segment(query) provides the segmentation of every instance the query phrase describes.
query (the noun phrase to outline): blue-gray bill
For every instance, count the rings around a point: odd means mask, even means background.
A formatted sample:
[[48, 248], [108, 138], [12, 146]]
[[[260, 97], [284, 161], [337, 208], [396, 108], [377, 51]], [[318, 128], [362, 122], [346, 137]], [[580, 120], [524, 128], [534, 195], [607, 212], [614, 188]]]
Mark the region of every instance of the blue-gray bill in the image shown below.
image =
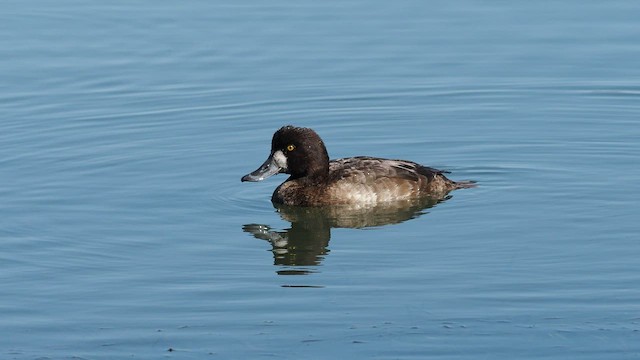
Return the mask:
[[247, 181], [252, 182], [262, 181], [263, 180], [274, 175], [278, 174], [282, 169], [277, 163], [272, 153], [263, 164], [257, 169], [249, 174], [242, 177], [241, 180], [243, 182]]

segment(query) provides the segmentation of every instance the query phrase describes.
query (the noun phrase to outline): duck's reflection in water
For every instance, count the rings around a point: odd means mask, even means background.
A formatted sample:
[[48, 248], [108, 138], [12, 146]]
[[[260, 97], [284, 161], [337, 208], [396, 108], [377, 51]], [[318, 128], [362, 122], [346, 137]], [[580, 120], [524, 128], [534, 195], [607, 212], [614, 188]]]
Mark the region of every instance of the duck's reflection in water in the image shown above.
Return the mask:
[[273, 231], [269, 225], [249, 224], [243, 226], [244, 231], [250, 233], [256, 238], [269, 241], [272, 246], [274, 265], [284, 267], [277, 273], [283, 275], [300, 275], [313, 272], [312, 267], [320, 265], [324, 257], [329, 252], [328, 247], [331, 234], [331, 228], [361, 228], [400, 223], [417, 217], [425, 213], [430, 208], [441, 202], [448, 200], [452, 196], [446, 196], [442, 198], [423, 198], [418, 200], [398, 202], [371, 207], [353, 206], [309, 207], [298, 207], [274, 204], [278, 212], [283, 219], [291, 223], [291, 227], [282, 231]]

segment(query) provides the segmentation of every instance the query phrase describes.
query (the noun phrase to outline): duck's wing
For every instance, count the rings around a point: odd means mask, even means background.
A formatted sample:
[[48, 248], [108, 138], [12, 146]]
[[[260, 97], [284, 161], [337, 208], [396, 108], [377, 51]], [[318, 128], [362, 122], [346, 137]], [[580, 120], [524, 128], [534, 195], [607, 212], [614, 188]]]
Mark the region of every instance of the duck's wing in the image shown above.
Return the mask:
[[335, 181], [349, 178], [349, 181], [357, 183], [370, 183], [382, 178], [389, 179], [396, 178], [414, 181], [419, 181], [422, 176], [430, 180], [439, 175], [441, 175], [446, 172], [434, 168], [423, 166], [411, 161], [387, 159], [362, 156], [332, 160], [330, 163], [330, 176]]

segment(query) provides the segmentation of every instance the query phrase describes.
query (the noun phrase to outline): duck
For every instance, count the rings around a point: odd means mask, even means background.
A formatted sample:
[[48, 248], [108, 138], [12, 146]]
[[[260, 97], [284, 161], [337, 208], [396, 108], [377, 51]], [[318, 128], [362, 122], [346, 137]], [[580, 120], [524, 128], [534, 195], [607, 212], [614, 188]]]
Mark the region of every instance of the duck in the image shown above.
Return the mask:
[[241, 182], [258, 182], [280, 173], [289, 174], [288, 178], [276, 188], [272, 195], [271, 202], [276, 204], [311, 207], [341, 205], [378, 205], [401, 201], [409, 201], [427, 197], [436, 198], [443, 198], [452, 190], [476, 187], [475, 181], [453, 181], [444, 175], [449, 172], [421, 165], [413, 161], [365, 156], [357, 156], [330, 160], [325, 144], [318, 134], [312, 129], [287, 125], [276, 131], [272, 138], [270, 154], [264, 163], [254, 171], [242, 177]]

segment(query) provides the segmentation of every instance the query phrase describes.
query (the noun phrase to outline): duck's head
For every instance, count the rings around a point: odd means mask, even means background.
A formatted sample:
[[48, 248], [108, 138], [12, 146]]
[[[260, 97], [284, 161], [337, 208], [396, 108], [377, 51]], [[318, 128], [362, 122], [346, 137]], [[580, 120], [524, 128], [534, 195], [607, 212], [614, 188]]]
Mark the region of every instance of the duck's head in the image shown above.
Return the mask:
[[325, 179], [329, 172], [329, 157], [324, 143], [314, 130], [307, 128], [296, 127], [288, 125], [281, 128], [275, 132], [273, 136], [270, 155], [264, 163], [256, 170], [242, 177], [241, 181], [261, 181], [269, 177], [279, 173], [285, 173], [291, 175], [290, 179], [304, 178], [305, 177], [316, 180]]

